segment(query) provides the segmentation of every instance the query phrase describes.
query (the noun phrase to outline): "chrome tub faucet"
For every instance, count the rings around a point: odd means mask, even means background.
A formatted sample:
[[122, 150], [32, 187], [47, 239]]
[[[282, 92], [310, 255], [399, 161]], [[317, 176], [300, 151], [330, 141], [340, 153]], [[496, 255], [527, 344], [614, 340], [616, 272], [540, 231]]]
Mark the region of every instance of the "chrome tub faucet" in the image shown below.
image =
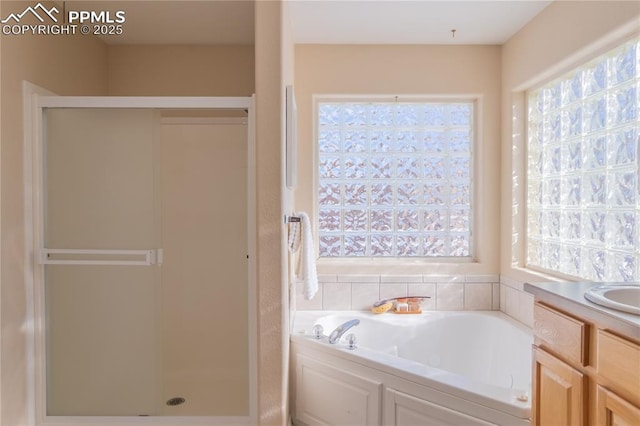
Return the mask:
[[332, 331], [328, 338], [329, 343], [333, 344], [337, 343], [344, 334], [351, 328], [358, 325], [361, 321], [358, 319], [354, 319], [345, 322]]

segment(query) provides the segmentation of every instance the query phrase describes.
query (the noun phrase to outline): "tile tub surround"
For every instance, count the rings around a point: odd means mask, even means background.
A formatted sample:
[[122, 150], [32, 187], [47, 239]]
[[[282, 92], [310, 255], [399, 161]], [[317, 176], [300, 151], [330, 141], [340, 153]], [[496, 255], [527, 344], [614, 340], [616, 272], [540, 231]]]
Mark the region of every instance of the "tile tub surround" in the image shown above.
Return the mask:
[[431, 296], [422, 305], [423, 310], [500, 310], [500, 281], [498, 275], [457, 275], [453, 276], [435, 275], [350, 275], [320, 274], [319, 279], [319, 291], [311, 301], [304, 300], [301, 283], [296, 284], [296, 310], [357, 310], [368, 311], [375, 301], [387, 298], [409, 296]]
[[533, 327], [533, 313], [534, 299], [533, 295], [524, 291], [524, 283], [520, 281], [514, 280], [505, 276], [501, 276], [500, 281], [499, 310], [505, 313], [511, 317], [530, 327]]

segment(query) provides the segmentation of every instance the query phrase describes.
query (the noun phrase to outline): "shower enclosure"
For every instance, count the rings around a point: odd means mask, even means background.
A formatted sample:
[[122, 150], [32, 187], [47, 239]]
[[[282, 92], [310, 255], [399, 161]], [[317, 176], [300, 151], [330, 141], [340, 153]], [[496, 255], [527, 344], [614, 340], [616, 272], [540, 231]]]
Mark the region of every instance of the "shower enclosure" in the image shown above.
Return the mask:
[[252, 98], [78, 98], [42, 96], [33, 98], [34, 137], [28, 155], [33, 176], [26, 209], [32, 214], [32, 231], [34, 318], [34, 411], [37, 423], [76, 424], [132, 424], [157, 420], [163, 424], [251, 424], [255, 416], [255, 350], [253, 184]]

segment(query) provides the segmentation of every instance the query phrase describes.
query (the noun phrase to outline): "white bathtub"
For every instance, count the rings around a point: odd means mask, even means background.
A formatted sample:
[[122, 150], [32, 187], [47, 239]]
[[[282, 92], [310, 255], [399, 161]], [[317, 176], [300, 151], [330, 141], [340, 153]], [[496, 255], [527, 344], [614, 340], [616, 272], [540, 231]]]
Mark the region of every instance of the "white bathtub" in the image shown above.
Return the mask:
[[[438, 424], [464, 425], [479, 424], [526, 425], [530, 416], [531, 357], [532, 331], [501, 313], [491, 311], [427, 312], [419, 315], [375, 314], [360, 312], [301, 311], [296, 314], [292, 332], [292, 349], [294, 400], [292, 405], [296, 424], [334, 424], [342, 426], [361, 424], [407, 425]], [[312, 334], [313, 325], [323, 325], [325, 336], [343, 322], [356, 318], [361, 323], [347, 332], [338, 344], [330, 345], [326, 338], [317, 341]], [[344, 337], [351, 333], [357, 336], [356, 350], [349, 350]], [[362, 392], [371, 394], [362, 400], [358, 397]], [[329, 393], [328, 397], [322, 393], [323, 386]], [[378, 421], [370, 421], [378, 413]], [[339, 405], [345, 406], [341, 414]]]

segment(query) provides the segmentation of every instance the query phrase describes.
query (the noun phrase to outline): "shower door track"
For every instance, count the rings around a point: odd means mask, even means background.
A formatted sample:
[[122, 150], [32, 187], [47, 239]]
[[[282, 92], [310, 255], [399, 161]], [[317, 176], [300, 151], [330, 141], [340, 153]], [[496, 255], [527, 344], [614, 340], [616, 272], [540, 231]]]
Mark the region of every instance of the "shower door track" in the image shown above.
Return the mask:
[[[107, 424], [111, 426], [158, 425], [166, 426], [247, 425], [257, 424], [257, 375], [256, 262], [255, 154], [255, 95], [251, 97], [103, 97], [57, 96], [48, 91], [25, 81], [23, 86], [25, 209], [25, 284], [27, 300], [27, 323], [32, 325], [28, 328], [27, 351], [28, 394], [27, 399], [29, 425], [70, 426], [95, 426]], [[247, 416], [47, 416], [46, 388], [45, 310], [44, 285], [44, 265], [57, 262], [46, 259], [47, 254], [59, 254], [59, 250], [45, 249], [44, 244], [44, 225], [43, 148], [44, 130], [43, 116], [45, 108], [89, 108], [122, 109], [142, 108], [157, 109], [231, 109], [247, 111], [248, 148], [247, 159], [248, 258], [249, 366], [249, 412]], [[161, 250], [151, 249], [132, 253], [121, 254], [144, 256], [139, 265], [161, 263]], [[89, 254], [100, 255], [99, 250], [89, 250]]]

